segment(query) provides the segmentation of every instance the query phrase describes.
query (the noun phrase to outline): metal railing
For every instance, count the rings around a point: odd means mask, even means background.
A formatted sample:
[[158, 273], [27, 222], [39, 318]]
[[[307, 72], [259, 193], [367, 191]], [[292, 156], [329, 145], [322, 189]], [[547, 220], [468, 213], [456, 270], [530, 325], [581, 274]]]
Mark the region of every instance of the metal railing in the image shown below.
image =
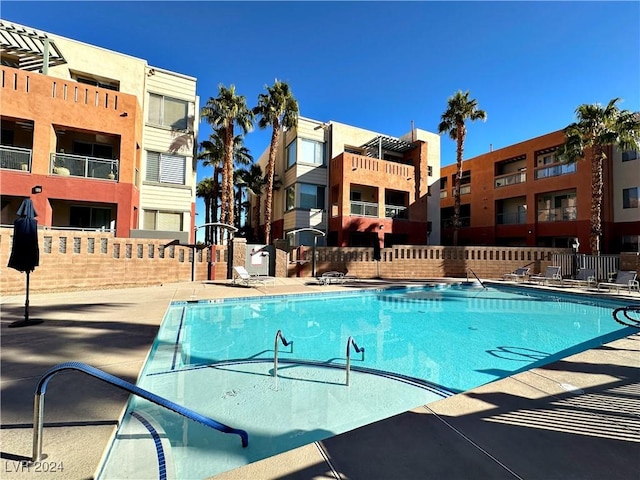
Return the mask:
[[65, 370], [74, 370], [82, 372], [128, 392], [204, 425], [225, 433], [236, 434], [241, 437], [243, 447], [248, 447], [248, 435], [246, 431], [230, 427], [157, 395], [89, 365], [77, 362], [66, 362], [53, 367], [42, 376], [38, 383], [34, 397], [33, 448], [32, 462], [37, 462], [43, 459], [42, 446], [45, 392], [48, 382], [55, 374]]
[[350, 206], [351, 210], [351, 215], [365, 216], [370, 217], [378, 217], [378, 203], [373, 203], [358, 201], [352, 201]]
[[471, 268], [467, 268], [466, 273], [466, 278], [468, 283], [469, 279], [469, 277], [468, 275], [470, 271], [472, 274], [484, 289], [488, 288], [484, 285], [484, 284], [476, 274]]
[[408, 211], [406, 206], [402, 206], [387, 205], [389, 206], [385, 206], [385, 218], [404, 219], [408, 219]]
[[293, 341], [287, 341], [280, 330], [278, 330], [275, 337], [274, 344], [274, 364], [273, 375], [277, 382], [278, 359], [279, 345], [279, 339], [282, 343], [286, 347], [288, 346], [292, 346], [289, 353], [293, 353]]
[[514, 173], [496, 177], [494, 180], [494, 184], [495, 188], [511, 185], [522, 183], [526, 182], [526, 172], [518, 172]]
[[350, 373], [351, 351], [351, 347], [353, 346], [356, 352], [362, 354], [361, 361], [364, 361], [365, 347], [360, 348], [356, 343], [354, 339], [350, 336], [347, 341], [346, 354], [346, 385], [349, 386], [350, 382]]
[[570, 276], [576, 273], [575, 270], [582, 269], [592, 269], [596, 272], [596, 281], [608, 281], [609, 274], [617, 272], [619, 268], [620, 259], [619, 255], [599, 255], [577, 254], [553, 254], [553, 265], [561, 266], [561, 272], [563, 276]]
[[535, 170], [535, 179], [538, 179], [550, 177], [563, 175], [576, 172], [576, 163], [571, 163], [569, 164], [559, 164], [552, 166], [540, 168]]
[[32, 153], [31, 149], [8, 146], [0, 146], [0, 168], [31, 172]]
[[64, 175], [68, 175], [76, 177], [91, 178], [114, 181], [118, 181], [118, 173], [119, 161], [116, 159], [107, 159], [85, 156], [61, 153], [52, 153], [50, 163], [50, 172], [53, 174]]
[[496, 225], [507, 225], [522, 224], [526, 224], [526, 212], [505, 212], [496, 214]]
[[538, 222], [547, 222], [570, 221], [575, 221], [577, 218], [577, 209], [574, 205], [570, 207], [555, 208], [545, 209], [539, 209], [537, 212], [537, 218]]

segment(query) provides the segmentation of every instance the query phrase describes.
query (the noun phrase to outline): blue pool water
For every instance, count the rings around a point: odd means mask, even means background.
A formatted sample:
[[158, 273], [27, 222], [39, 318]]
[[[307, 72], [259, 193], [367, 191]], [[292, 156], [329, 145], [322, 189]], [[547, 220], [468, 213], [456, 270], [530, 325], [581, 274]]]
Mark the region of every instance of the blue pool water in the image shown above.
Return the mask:
[[[629, 330], [616, 323], [610, 314], [620, 303], [559, 294], [553, 295], [513, 288], [484, 288], [464, 286], [430, 287], [354, 291], [317, 295], [267, 297], [216, 302], [176, 303], [169, 308], [139, 379], [138, 386], [249, 434], [249, 447], [242, 448], [238, 436], [222, 434], [137, 398], [132, 398], [98, 478], [158, 478], [201, 479], [361, 426], [519, 372], [628, 335]], [[351, 337], [365, 350], [364, 357], [352, 350], [350, 382], [347, 387], [345, 370], [347, 338]], [[293, 350], [280, 344], [278, 374], [274, 379], [274, 340], [278, 329], [293, 345]], [[166, 464], [166, 478], [157, 464]]]

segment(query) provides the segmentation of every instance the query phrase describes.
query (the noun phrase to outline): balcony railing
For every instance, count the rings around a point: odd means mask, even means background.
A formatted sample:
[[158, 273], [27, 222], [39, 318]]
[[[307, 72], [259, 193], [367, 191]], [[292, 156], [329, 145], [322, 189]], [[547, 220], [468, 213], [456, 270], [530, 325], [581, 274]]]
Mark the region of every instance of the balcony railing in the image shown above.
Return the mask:
[[505, 225], [526, 224], [526, 212], [512, 212], [506, 213], [498, 213], [496, 216], [496, 224], [501, 225]]
[[460, 187], [460, 195], [470, 194], [471, 190], [471, 186], [469, 185], [464, 185]]
[[501, 176], [494, 179], [495, 188], [511, 185], [522, 183], [526, 182], [526, 172], [518, 172], [510, 174]]
[[351, 201], [351, 215], [363, 216], [370, 217], [378, 217], [378, 203], [373, 203], [357, 201]]
[[447, 198], [448, 194], [448, 191], [446, 190], [441, 190], [440, 192], [440, 196], [441, 200], [443, 198]]
[[2, 145], [4, 146], [0, 146], [0, 168], [1, 168], [31, 172], [32, 151], [31, 149], [21, 148]]
[[535, 179], [538, 179], [574, 173], [576, 169], [576, 165], [574, 162], [569, 164], [559, 164], [547, 167], [537, 169], [535, 172]]
[[403, 206], [399, 206], [387, 205], [385, 208], [385, 217], [395, 219], [408, 219], [408, 212], [407, 207]]
[[537, 215], [538, 222], [547, 222], [570, 221], [575, 221], [577, 218], [577, 208], [574, 206], [570, 207], [547, 209], [542, 209], [538, 210]]
[[112, 160], [92, 157], [60, 153], [51, 153], [51, 173], [61, 175], [68, 175], [76, 177], [90, 178], [114, 181], [118, 181], [118, 173], [119, 161], [116, 159]]

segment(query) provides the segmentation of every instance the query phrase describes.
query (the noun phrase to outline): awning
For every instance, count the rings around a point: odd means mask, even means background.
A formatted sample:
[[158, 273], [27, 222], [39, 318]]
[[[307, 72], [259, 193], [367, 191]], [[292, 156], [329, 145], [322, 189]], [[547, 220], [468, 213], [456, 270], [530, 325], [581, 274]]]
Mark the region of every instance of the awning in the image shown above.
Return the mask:
[[0, 21], [0, 55], [2, 58], [2, 64], [23, 70], [35, 71], [39, 70], [43, 70], [45, 59], [48, 55], [48, 67], [67, 63], [53, 41], [45, 33], [15, 24], [4, 21]]
[[380, 135], [360, 146], [367, 151], [368, 156], [373, 156], [377, 157], [379, 149], [394, 152], [403, 153], [416, 147], [415, 145], [399, 139], [387, 136]]

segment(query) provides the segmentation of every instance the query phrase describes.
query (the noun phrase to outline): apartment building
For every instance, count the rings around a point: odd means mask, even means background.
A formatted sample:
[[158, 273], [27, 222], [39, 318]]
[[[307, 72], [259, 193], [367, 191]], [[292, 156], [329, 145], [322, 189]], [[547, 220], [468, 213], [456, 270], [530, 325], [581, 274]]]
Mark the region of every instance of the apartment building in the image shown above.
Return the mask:
[[[431, 187], [436, 188], [440, 174], [440, 139], [438, 135], [414, 128], [407, 135], [397, 138], [333, 121], [326, 122], [300, 117], [297, 128], [283, 132], [277, 155], [275, 172], [282, 187], [274, 193], [272, 228], [273, 239], [288, 238], [292, 245], [313, 245], [315, 239], [318, 245], [339, 246], [373, 246], [377, 241], [380, 246], [439, 244], [439, 205], [437, 197], [430, 197]], [[268, 156], [268, 147], [257, 162], [265, 172]], [[262, 202], [260, 223], [264, 222], [264, 206]], [[308, 228], [323, 232], [322, 236]], [[299, 229], [307, 229], [290, 235]]]
[[178, 238], [186, 242], [192, 238], [195, 209], [195, 166], [193, 161], [197, 124], [193, 120], [198, 107], [194, 78], [150, 66], [144, 60], [5, 21], [0, 19], [1, 94], [0, 181], [2, 198], [0, 224], [11, 224], [22, 199], [31, 196], [37, 212], [39, 225], [49, 229], [98, 230], [112, 231], [117, 237]]
[[[591, 165], [586, 160], [567, 165], [559, 162], [554, 153], [564, 140], [564, 133], [560, 130], [463, 161], [461, 189], [461, 227], [458, 234], [458, 245], [541, 246], [571, 248], [577, 237], [582, 253], [590, 253]], [[604, 170], [604, 184], [602, 214], [603, 234], [601, 249], [602, 253], [616, 253], [620, 251], [638, 251], [638, 241], [640, 234], [640, 211], [637, 198], [640, 181], [640, 166], [636, 152], [621, 152], [615, 148], [608, 148]], [[444, 245], [451, 245], [453, 240], [452, 222], [454, 211], [453, 189], [455, 185], [456, 163], [443, 167], [440, 182], [442, 241]]]

